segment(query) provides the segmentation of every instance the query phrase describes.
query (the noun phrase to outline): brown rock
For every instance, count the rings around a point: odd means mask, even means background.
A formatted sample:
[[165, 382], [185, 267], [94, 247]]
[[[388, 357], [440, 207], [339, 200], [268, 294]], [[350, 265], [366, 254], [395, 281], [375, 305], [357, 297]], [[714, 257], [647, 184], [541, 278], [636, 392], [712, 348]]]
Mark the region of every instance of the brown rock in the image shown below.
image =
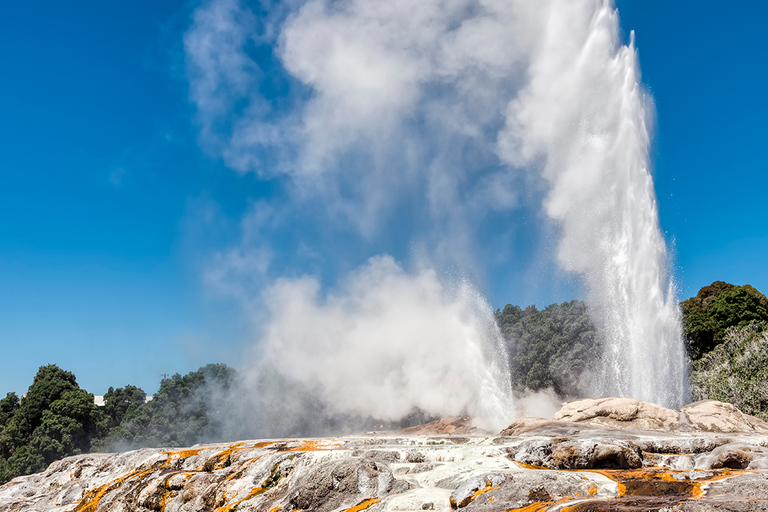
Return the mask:
[[517, 436], [523, 433], [532, 431], [549, 424], [553, 421], [542, 418], [522, 418], [515, 421], [497, 434], [500, 436]]
[[678, 427], [680, 416], [679, 412], [646, 402], [625, 398], [602, 398], [600, 399], [585, 399], [565, 404], [553, 419], [560, 421], [579, 422], [585, 422], [622, 429], [643, 430], [671, 430]]
[[[690, 423], [696, 430], [710, 432], [753, 432], [758, 430], [757, 426], [751, 421], [749, 417], [737, 409], [734, 405], [713, 400], [702, 400], [688, 405], [680, 409]], [[759, 420], [760, 430], [763, 430], [765, 422]]]
[[411, 435], [464, 435], [475, 434], [480, 435], [485, 432], [472, 425], [472, 419], [467, 415], [462, 417], [456, 417], [444, 418], [422, 425], [411, 427], [397, 431], [398, 434]]

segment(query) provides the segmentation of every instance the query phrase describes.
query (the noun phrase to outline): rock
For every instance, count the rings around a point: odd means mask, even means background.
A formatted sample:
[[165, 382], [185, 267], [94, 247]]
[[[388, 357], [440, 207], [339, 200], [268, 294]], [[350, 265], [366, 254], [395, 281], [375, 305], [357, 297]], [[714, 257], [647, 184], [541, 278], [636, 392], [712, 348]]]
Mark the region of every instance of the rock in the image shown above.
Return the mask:
[[370, 459], [357, 459], [326, 462], [311, 466], [309, 473], [303, 477], [291, 494], [289, 501], [291, 510], [310, 510], [320, 512], [328, 512], [342, 508], [352, 507], [364, 500], [384, 497], [390, 494], [401, 493], [410, 487], [408, 483], [402, 480], [395, 480], [389, 465]]
[[755, 423], [760, 425], [760, 430], [764, 430], [768, 425], [756, 418], [757, 422], [754, 423], [744, 414], [731, 404], [712, 400], [702, 400], [688, 405], [679, 410], [685, 416], [690, 424], [698, 431], [713, 432], [751, 432], [758, 431]]
[[586, 422], [621, 429], [644, 430], [667, 430], [676, 429], [680, 422], [680, 413], [651, 403], [626, 398], [603, 398], [601, 399], [584, 399], [569, 403], [563, 406], [553, 419], [558, 421], [577, 422]]
[[695, 460], [695, 467], [702, 469], [720, 469], [724, 468], [735, 469], [768, 469], [768, 449], [762, 446], [756, 446], [741, 442], [735, 442], [722, 445], [711, 451], [700, 455]]
[[431, 434], [450, 435], [482, 434], [487, 433], [472, 425], [472, 420], [468, 415], [463, 417], [443, 418], [423, 425], [419, 425], [403, 429], [395, 433], [406, 435], [429, 435]]
[[552, 420], [535, 417], [537, 418], [523, 418], [515, 421], [497, 434], [500, 436], [517, 436], [523, 433], [531, 431], [552, 423]]
[[468, 512], [496, 512], [527, 507], [536, 503], [547, 503], [559, 501], [567, 497], [574, 499], [584, 499], [596, 492], [597, 484], [578, 475], [565, 473], [555, 473], [540, 471], [500, 475], [487, 475], [470, 480], [460, 486], [451, 496], [451, 508]]
[[545, 440], [532, 440], [523, 442], [515, 451], [513, 455], [514, 460], [529, 465], [554, 469], [629, 469], [642, 467], [642, 453], [639, 448], [623, 441], [609, 442], [595, 439], [575, 440], [549, 439]]
[[[4, 512], [151, 512], [199, 512], [224, 509], [239, 512], [310, 511], [417, 512], [421, 510], [491, 512], [524, 508], [531, 510], [657, 510], [672, 511], [761, 510], [768, 501], [768, 431], [756, 420], [723, 403], [707, 402], [692, 404], [678, 412], [624, 399], [600, 399], [566, 405], [556, 421], [533, 417], [517, 421], [497, 436], [469, 434], [462, 429], [472, 422], [449, 419], [422, 430], [427, 434], [382, 433], [324, 439], [246, 441], [234, 444], [208, 444], [179, 450], [147, 449], [124, 453], [82, 455], [58, 461], [39, 474], [20, 477], [0, 487], [0, 509]], [[649, 430], [653, 426], [663, 425], [666, 430]], [[451, 428], [462, 435], [445, 434]], [[671, 413], [679, 415], [673, 423]]]
[[474, 477], [463, 482], [459, 486], [450, 496], [450, 503], [452, 508], [464, 508], [482, 491], [487, 491], [494, 487], [498, 487], [506, 478], [504, 474], [493, 474]]

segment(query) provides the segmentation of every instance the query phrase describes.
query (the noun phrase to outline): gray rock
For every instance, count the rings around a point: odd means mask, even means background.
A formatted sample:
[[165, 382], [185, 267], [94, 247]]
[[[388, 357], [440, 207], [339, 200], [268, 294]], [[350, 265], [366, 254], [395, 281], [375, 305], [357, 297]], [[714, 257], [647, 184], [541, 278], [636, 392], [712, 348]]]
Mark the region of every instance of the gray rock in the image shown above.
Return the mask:
[[312, 467], [310, 471], [292, 490], [289, 500], [291, 510], [311, 510], [319, 512], [328, 512], [345, 507], [351, 507], [366, 499], [381, 498], [391, 494], [401, 493], [409, 488], [409, 483], [395, 479], [388, 465], [369, 458], [365, 459], [340, 460], [320, 463]]
[[501, 475], [493, 474], [471, 479], [460, 486], [451, 496], [451, 506], [455, 509], [476, 512], [493, 512], [521, 508], [536, 503], [544, 503], [557, 501], [567, 497], [576, 499], [589, 497], [595, 488], [595, 484], [574, 473], [559, 473], [544, 471], [533, 471], [529, 472]]
[[526, 464], [553, 469], [628, 469], [642, 467], [642, 452], [638, 447], [623, 441], [610, 442], [602, 440], [589, 439], [579, 440], [548, 439], [524, 441], [513, 453], [514, 460]]

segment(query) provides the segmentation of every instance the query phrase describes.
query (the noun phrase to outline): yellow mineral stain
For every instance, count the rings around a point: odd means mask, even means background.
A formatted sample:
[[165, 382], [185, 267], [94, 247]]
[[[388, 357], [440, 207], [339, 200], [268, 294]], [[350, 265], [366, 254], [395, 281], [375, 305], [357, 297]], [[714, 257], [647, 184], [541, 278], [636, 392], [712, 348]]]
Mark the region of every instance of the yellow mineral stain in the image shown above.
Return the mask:
[[242, 463], [241, 469], [236, 472], [234, 472], [226, 477], [225, 481], [240, 477], [247, 468], [249, 466], [259, 460], [264, 456], [262, 455], [249, 459]]
[[[162, 454], [167, 455], [167, 459], [160, 464], [144, 469], [133, 471], [86, 493], [72, 512], [95, 512], [101, 500], [106, 494], [119, 487], [127, 481], [141, 479], [155, 471], [168, 467], [171, 461], [195, 456], [207, 448], [192, 449], [160, 452]], [[260, 449], [275, 444], [275, 441], [265, 441], [247, 445], [243, 443], [238, 443], [231, 445], [217, 455], [218, 459], [214, 469], [219, 469], [229, 454], [236, 450]], [[321, 441], [305, 441], [302, 445], [287, 451], [305, 451], [331, 449], [331, 447], [318, 446]], [[231, 507], [267, 490], [260, 487], [253, 490], [245, 499], [218, 510], [229, 512]], [[162, 511], [170, 494], [169, 491], [164, 497], [161, 504]], [[192, 470], [176, 472], [185, 474], [199, 472], [202, 468]], [[259, 456], [246, 462], [251, 464], [263, 456]], [[236, 474], [230, 475], [227, 479], [233, 478]]]
[[373, 505], [381, 500], [380, 498], [375, 498], [366, 500], [355, 506], [345, 510], [344, 512], [358, 512], [366, 509]]
[[137, 478], [140, 479], [151, 473], [167, 466], [170, 461], [170, 457], [159, 465], [151, 467], [147, 469], [137, 470], [122, 476], [87, 493], [84, 497], [78, 504], [73, 512], [95, 512], [102, 498], [109, 492], [119, 487], [126, 481]]
[[528, 505], [522, 508], [512, 509], [505, 511], [500, 512], [543, 512], [547, 510], [551, 506], [555, 503], [553, 502], [548, 502], [544, 503], [540, 502], [536, 502]]
[[193, 449], [174, 451], [164, 451], [160, 453], [168, 456], [168, 462], [172, 459], [181, 459], [191, 457], [196, 455], [205, 449], [201, 448], [199, 449]]
[[498, 486], [492, 486], [489, 481], [484, 489], [479, 490], [474, 493], [471, 498], [472, 501], [479, 496], [492, 490], [498, 488]]
[[289, 448], [281, 451], [293, 452], [316, 451], [322, 451], [331, 450], [335, 448], [338, 444], [326, 444], [322, 441], [318, 440], [302, 440], [298, 446]]

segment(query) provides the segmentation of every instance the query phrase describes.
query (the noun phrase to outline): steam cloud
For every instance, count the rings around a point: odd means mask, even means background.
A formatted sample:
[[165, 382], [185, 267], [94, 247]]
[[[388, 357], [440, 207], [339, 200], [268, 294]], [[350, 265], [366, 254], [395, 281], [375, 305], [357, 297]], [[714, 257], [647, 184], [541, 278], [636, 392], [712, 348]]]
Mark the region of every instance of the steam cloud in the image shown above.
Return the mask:
[[[492, 425], [502, 425], [514, 413], [490, 308], [469, 284], [453, 284], [433, 268], [450, 266], [475, 279], [490, 258], [479, 238], [491, 224], [515, 224], [514, 210], [524, 207], [542, 185], [547, 191], [543, 210], [563, 231], [556, 257], [564, 269], [583, 277], [593, 315], [607, 344], [606, 374], [598, 394], [626, 395], [676, 407], [685, 398], [684, 360], [675, 294], [666, 266], [666, 249], [659, 229], [648, 156], [652, 103], [640, 86], [636, 51], [620, 42], [618, 16], [610, 1], [580, 0], [389, 0], [314, 0], [247, 4], [237, 0], [210, 0], [197, 9], [185, 40], [191, 98], [196, 106], [202, 143], [231, 168], [288, 184], [290, 201], [272, 207], [283, 220], [314, 215], [363, 244], [396, 231], [415, 246], [424, 264], [410, 273], [385, 254], [362, 263], [336, 290], [325, 295], [316, 277], [281, 278], [274, 249], [264, 242], [280, 222], [259, 220], [240, 246], [219, 257], [212, 273], [223, 287], [234, 287], [246, 302], [258, 297], [267, 314], [258, 316], [260, 372], [265, 368], [311, 392], [331, 409], [392, 420], [415, 407], [440, 415], [470, 412]], [[259, 284], [247, 293], [235, 285], [243, 279]]]

